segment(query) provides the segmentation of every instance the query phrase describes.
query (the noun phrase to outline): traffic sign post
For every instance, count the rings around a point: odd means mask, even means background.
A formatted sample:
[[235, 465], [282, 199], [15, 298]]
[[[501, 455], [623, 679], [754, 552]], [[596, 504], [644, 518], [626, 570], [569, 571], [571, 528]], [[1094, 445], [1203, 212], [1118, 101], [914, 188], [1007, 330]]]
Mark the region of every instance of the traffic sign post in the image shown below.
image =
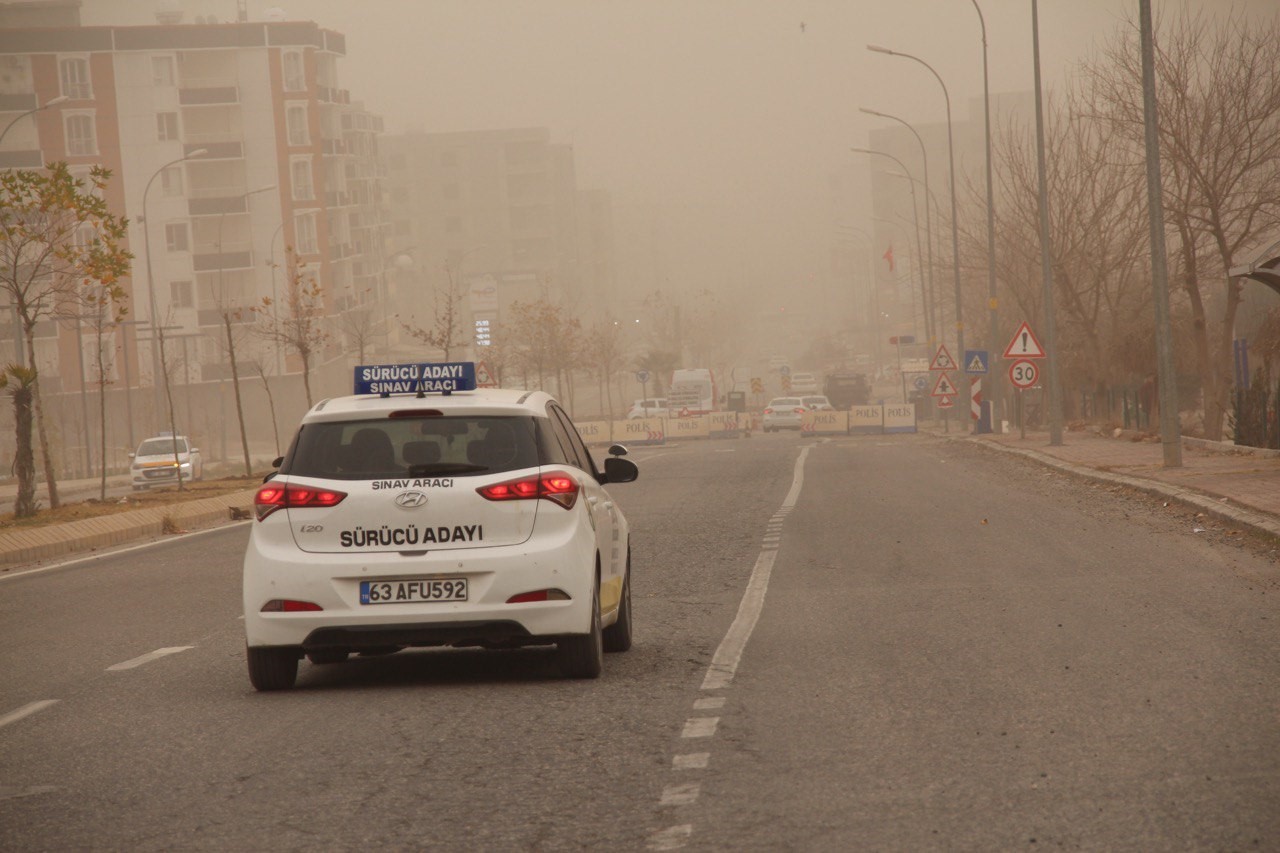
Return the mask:
[[1010, 381], [1018, 391], [1018, 418], [1020, 429], [1020, 437], [1025, 439], [1026, 433], [1023, 392], [1035, 385], [1039, 377], [1039, 369], [1036, 362], [1028, 359], [1020, 359], [1011, 364], [1009, 370]]
[[642, 383], [642, 411], [647, 418], [649, 405], [648, 405], [647, 382], [650, 377], [648, 370], [641, 369], [637, 371], [635, 375], [637, 380]]
[[1047, 357], [1044, 349], [1027, 322], [1023, 322], [1015, 333], [1003, 354], [1004, 359], [1041, 359]]

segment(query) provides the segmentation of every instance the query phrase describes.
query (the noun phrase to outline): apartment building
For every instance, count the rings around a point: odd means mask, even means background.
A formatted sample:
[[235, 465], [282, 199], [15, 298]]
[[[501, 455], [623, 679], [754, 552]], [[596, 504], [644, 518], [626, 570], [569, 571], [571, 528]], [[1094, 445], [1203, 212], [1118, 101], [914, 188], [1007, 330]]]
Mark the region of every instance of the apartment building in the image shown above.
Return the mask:
[[[338, 65], [346, 51], [344, 35], [311, 22], [278, 20], [216, 24], [175, 23], [171, 12], [167, 23], [143, 26], [49, 26], [0, 30], [0, 128], [13, 124], [0, 140], [0, 168], [34, 168], [59, 159], [84, 172], [97, 163], [113, 171], [106, 200], [131, 223], [128, 248], [136, 255], [128, 282], [130, 322], [117, 330], [112, 397], [133, 392], [127, 404], [151, 419], [142, 431], [164, 422], [148, 407], [158, 377], [154, 326], [164, 328], [171, 378], [191, 396], [221, 407], [227, 397], [219, 387], [229, 375], [225, 320], [231, 318], [241, 360], [263, 362], [267, 373], [288, 376], [301, 368], [297, 357], [251, 333], [266, 298], [278, 306], [294, 255], [321, 284], [326, 313], [335, 318], [355, 311], [382, 315], [382, 245], [389, 222], [377, 152], [382, 120], [354, 102], [340, 84]], [[36, 358], [46, 393], [78, 392], [84, 387], [74, 327], [50, 323], [42, 331]], [[336, 333], [321, 360], [337, 360], [344, 338]]]
[[463, 285], [468, 322], [475, 323], [478, 347], [483, 347], [494, 328], [498, 328], [513, 303], [546, 298], [565, 306], [581, 318], [602, 310], [613, 285], [613, 237], [609, 198], [607, 192], [578, 189], [572, 147], [552, 142], [547, 128], [521, 128], [484, 131], [393, 134], [382, 139], [391, 187], [392, 254], [401, 259], [396, 284], [402, 313], [420, 318], [431, 314], [434, 294], [449, 286], [450, 277]]

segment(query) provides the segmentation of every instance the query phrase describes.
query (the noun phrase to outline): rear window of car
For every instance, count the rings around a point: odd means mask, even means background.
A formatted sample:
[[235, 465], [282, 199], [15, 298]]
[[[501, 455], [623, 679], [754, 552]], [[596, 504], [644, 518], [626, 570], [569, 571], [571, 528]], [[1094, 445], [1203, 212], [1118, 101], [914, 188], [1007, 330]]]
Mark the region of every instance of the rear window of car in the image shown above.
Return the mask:
[[532, 417], [506, 416], [449, 416], [420, 418], [398, 418], [303, 424], [279, 473], [289, 475], [344, 480], [382, 479], [399, 477], [472, 476], [536, 467], [539, 459], [536, 426]]
[[136, 456], [147, 456], [167, 454], [180, 453], [185, 453], [188, 449], [186, 440], [182, 438], [175, 439], [171, 438], [157, 438], [143, 441], [137, 451]]
[[769, 407], [792, 407], [801, 405], [801, 401], [800, 398], [786, 397], [788, 398], [776, 398], [769, 403]]

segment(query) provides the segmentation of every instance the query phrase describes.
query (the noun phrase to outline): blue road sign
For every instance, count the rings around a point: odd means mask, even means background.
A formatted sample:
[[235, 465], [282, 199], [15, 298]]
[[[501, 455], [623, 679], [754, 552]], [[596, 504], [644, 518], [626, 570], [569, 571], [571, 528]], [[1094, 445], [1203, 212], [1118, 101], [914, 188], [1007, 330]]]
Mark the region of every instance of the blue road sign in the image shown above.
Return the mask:
[[782, 365], [779, 369], [780, 374], [783, 376], [789, 376], [791, 372], [791, 368], [787, 365]]
[[921, 391], [925, 390], [929, 380], [929, 376], [925, 374], [918, 374], [912, 381], [915, 389]]
[[964, 355], [964, 373], [972, 375], [989, 373], [989, 352], [985, 350], [965, 350]]
[[638, 370], [635, 375], [637, 382], [645, 383], [649, 380], [650, 376], [649, 372], [646, 370]]

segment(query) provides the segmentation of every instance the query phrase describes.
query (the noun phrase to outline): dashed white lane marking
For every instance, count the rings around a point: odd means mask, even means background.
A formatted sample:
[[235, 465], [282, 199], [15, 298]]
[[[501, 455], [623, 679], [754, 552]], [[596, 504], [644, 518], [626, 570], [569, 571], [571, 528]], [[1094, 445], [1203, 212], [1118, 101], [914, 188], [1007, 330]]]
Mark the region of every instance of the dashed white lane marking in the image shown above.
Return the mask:
[[29, 703], [3, 716], [0, 716], [0, 728], [8, 725], [40, 711], [55, 704], [60, 700], [41, 700]]
[[714, 736], [720, 717], [696, 717], [686, 720], [681, 734], [681, 738], [698, 738]]
[[673, 769], [681, 770], [690, 769], [706, 769], [709, 763], [710, 753], [706, 752], [700, 753], [692, 753], [677, 755], [673, 757]]
[[692, 833], [692, 824], [686, 824], [670, 827], [659, 832], [650, 838], [647, 848], [651, 850], [672, 850], [682, 848], [686, 844]]
[[664, 788], [659, 805], [666, 806], [690, 805], [696, 801], [700, 791], [700, 783], [681, 783], [669, 785]]
[[[781, 506], [768, 523], [765, 537], [735, 619], [715, 653], [701, 685], [701, 690], [713, 690], [727, 687], [731, 682], [761, 612], [769, 579], [777, 554], [783, 522], [797, 503], [803, 481], [804, 462], [812, 445], [804, 448], [796, 459], [792, 485]], [[646, 847], [650, 850], [672, 850], [684, 848], [692, 837], [693, 824], [682, 824], [661, 829], [649, 837]], [[680, 806], [694, 804], [700, 793], [700, 783], [674, 783], [664, 787], [659, 805]], [[705, 738], [715, 736], [720, 717], [692, 717], [685, 720], [681, 738]], [[672, 764], [673, 770], [699, 770], [708, 767], [710, 752], [675, 754]], [[695, 700], [694, 709], [701, 711], [723, 708], [724, 696], [707, 696]]]
[[191, 649], [193, 646], [183, 646], [181, 647], [165, 647], [124, 662], [118, 663], [108, 667], [106, 671], [116, 671], [132, 669], [162, 657]]

